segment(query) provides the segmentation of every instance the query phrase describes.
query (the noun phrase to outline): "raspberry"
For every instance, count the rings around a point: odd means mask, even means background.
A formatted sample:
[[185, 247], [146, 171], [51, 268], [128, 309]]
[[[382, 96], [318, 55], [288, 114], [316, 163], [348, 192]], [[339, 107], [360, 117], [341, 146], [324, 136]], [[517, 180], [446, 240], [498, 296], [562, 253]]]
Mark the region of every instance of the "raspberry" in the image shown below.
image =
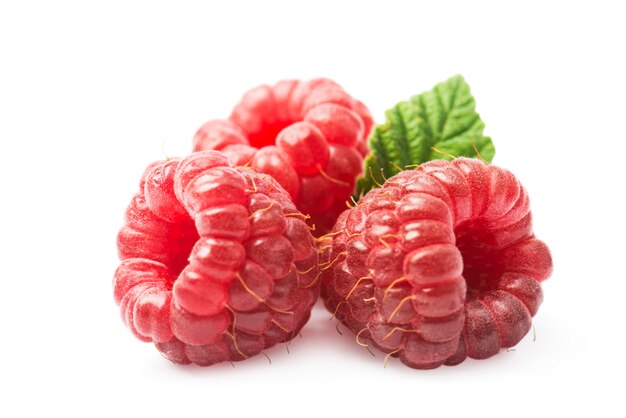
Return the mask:
[[114, 299], [120, 305], [122, 318], [134, 335], [143, 341], [152, 342], [165, 357], [176, 363], [206, 366], [219, 362], [242, 360], [276, 344], [291, 340], [306, 323], [319, 292], [318, 271], [318, 254], [309, 228], [283, 188], [272, 177], [248, 169], [231, 167], [224, 155], [216, 151], [195, 153], [184, 160], [174, 159], [157, 162], [148, 167], [140, 183], [140, 190], [127, 209], [125, 223], [118, 235], [118, 249], [121, 262], [114, 275]]
[[360, 200], [357, 206], [341, 214], [332, 232], [320, 239], [325, 261], [322, 265], [322, 294], [327, 308], [357, 335], [357, 342], [368, 341], [390, 356], [399, 356], [401, 361], [410, 367], [423, 369], [460, 363], [467, 357], [482, 359], [495, 355], [500, 349], [515, 346], [530, 329], [532, 320], [542, 300], [541, 282], [550, 276], [552, 269], [550, 252], [545, 244], [534, 237], [527, 192], [509, 171], [473, 159], [459, 158], [452, 161], [430, 161], [411, 171], [404, 171], [389, 179], [381, 188], [372, 190]]
[[199, 129], [193, 140], [193, 151], [213, 149], [221, 151], [227, 155], [233, 165], [250, 165], [258, 171], [272, 175], [289, 193], [299, 210], [312, 216], [308, 223], [316, 226], [316, 234], [321, 235], [331, 229], [353, 191], [356, 179], [362, 173], [363, 157], [367, 152], [366, 139], [372, 127], [373, 121], [365, 105], [349, 96], [340, 86], [328, 79], [315, 79], [310, 81], [284, 80], [273, 86], [260, 86], [249, 91], [234, 109], [229, 120], [211, 120]]

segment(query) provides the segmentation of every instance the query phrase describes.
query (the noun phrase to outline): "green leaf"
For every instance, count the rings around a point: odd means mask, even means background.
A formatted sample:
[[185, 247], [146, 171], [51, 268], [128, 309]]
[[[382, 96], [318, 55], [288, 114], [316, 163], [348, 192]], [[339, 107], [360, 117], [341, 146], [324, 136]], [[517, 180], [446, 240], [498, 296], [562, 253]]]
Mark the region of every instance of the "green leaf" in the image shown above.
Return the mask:
[[365, 175], [357, 180], [356, 199], [388, 178], [399, 172], [401, 168], [415, 167], [420, 164], [435, 159], [449, 160], [455, 157], [478, 157], [476, 148], [483, 160], [491, 162], [496, 151], [490, 137], [483, 136], [484, 124], [475, 110], [475, 100], [471, 94], [469, 86], [460, 74], [436, 85], [432, 90], [414, 96], [407, 101], [401, 102], [386, 112], [386, 120], [384, 124], [375, 126], [369, 139], [371, 154], [365, 159]]

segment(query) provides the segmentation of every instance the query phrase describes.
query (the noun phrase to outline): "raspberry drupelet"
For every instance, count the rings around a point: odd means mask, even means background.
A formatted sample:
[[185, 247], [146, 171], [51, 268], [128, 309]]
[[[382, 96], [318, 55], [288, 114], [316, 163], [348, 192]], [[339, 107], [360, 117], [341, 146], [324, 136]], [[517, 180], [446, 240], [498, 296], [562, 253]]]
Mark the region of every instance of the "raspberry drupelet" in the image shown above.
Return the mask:
[[204, 366], [224, 361], [240, 361], [278, 343], [291, 340], [307, 321], [319, 293], [318, 256], [310, 229], [284, 189], [272, 177], [249, 169], [231, 167], [225, 155], [213, 150], [194, 154], [184, 159], [171, 159], [151, 164], [142, 177], [140, 189], [127, 209], [125, 223], [118, 235], [118, 250], [121, 262], [114, 275], [114, 299], [120, 306], [122, 318], [134, 335], [142, 341], [153, 342], [165, 357], [176, 363], [193, 363]]
[[341, 214], [332, 232], [321, 238], [321, 247], [325, 252], [322, 267], [322, 295], [329, 310], [357, 335], [357, 341], [362, 344], [369, 342], [390, 356], [399, 356], [401, 361], [410, 367], [424, 369], [461, 363], [466, 357], [484, 359], [518, 343], [527, 333], [543, 297], [540, 283], [551, 275], [552, 267], [551, 255], [546, 245], [533, 235], [528, 193], [510, 172], [475, 159], [458, 158], [452, 161], [430, 161], [411, 171], [404, 171], [392, 177], [380, 188], [372, 190], [359, 201], [357, 206]]
[[272, 175], [288, 192], [300, 211], [311, 216], [308, 224], [316, 226], [315, 234], [322, 235], [330, 230], [340, 213], [346, 208], [345, 203], [353, 191], [356, 179], [362, 173], [364, 155], [367, 151], [366, 141], [373, 124], [369, 111], [364, 104], [348, 95], [339, 85], [328, 79], [321, 78], [307, 81], [283, 80], [272, 86], [262, 85], [247, 92], [236, 106], [228, 120], [212, 120], [203, 125], [196, 133], [193, 140], [193, 151], [210, 149], [219, 150], [226, 154], [236, 166], [248, 165], [260, 172]]

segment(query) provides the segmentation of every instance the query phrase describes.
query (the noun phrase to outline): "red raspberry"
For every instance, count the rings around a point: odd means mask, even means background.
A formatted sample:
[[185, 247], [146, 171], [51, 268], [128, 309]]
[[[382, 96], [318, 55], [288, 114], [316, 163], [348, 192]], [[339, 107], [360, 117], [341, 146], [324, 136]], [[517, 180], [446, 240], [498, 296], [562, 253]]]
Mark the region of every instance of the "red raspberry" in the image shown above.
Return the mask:
[[176, 363], [195, 363], [206, 367], [217, 362], [242, 360], [278, 343], [292, 339], [307, 321], [318, 294], [318, 254], [309, 228], [283, 188], [270, 176], [247, 169], [231, 167], [223, 153], [208, 151], [194, 154], [184, 160], [172, 159], [151, 164], [142, 178], [139, 192], [128, 207], [125, 224], [118, 236], [118, 250], [122, 262], [114, 275], [114, 298], [121, 308], [122, 318], [135, 336], [144, 341], [153, 341], [164, 356]]
[[329, 310], [357, 335], [357, 341], [370, 341], [381, 350], [400, 359], [408, 366], [422, 369], [461, 363], [466, 357], [481, 359], [495, 355], [500, 349], [515, 346], [530, 329], [532, 320], [542, 300], [540, 282], [549, 277], [553, 268], [550, 253], [545, 244], [534, 237], [527, 192], [509, 171], [473, 159], [459, 158], [452, 161], [434, 161], [423, 164], [416, 170], [402, 172], [391, 178], [381, 188], [370, 191], [355, 208], [341, 214], [332, 232], [320, 239], [326, 262], [322, 266], [322, 295]]
[[331, 229], [339, 214], [345, 209], [345, 203], [354, 189], [355, 180], [362, 172], [364, 152], [367, 152], [366, 140], [373, 123], [368, 110], [363, 104], [349, 96], [339, 85], [328, 79], [315, 79], [310, 81], [284, 80], [273, 86], [263, 85], [249, 91], [234, 109], [229, 120], [211, 120], [199, 129], [193, 140], [193, 151], [212, 149], [223, 151], [234, 165], [249, 165], [261, 172], [272, 175], [289, 193], [299, 210], [311, 216], [310, 223], [316, 225], [316, 234], [320, 235]]

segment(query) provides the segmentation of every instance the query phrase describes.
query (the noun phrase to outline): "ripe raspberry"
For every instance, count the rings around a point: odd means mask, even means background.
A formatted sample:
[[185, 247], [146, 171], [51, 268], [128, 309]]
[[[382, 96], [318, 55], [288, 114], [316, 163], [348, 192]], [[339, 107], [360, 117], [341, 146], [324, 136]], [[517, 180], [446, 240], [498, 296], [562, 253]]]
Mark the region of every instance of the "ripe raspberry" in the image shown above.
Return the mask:
[[193, 151], [212, 149], [223, 151], [234, 165], [249, 165], [261, 172], [272, 175], [289, 193], [299, 210], [312, 216], [309, 223], [316, 226], [316, 234], [320, 235], [331, 229], [353, 191], [356, 179], [362, 172], [364, 152], [367, 152], [366, 140], [373, 123], [368, 110], [363, 104], [349, 96], [339, 85], [328, 79], [315, 79], [310, 81], [284, 80], [273, 86], [260, 86], [249, 91], [234, 109], [229, 120], [211, 120], [199, 129], [193, 140]]
[[329, 310], [357, 335], [357, 341], [369, 340], [381, 350], [400, 359], [408, 366], [422, 369], [461, 363], [466, 357], [481, 359], [495, 355], [502, 348], [515, 346], [528, 331], [542, 299], [540, 282], [548, 278], [552, 270], [551, 255], [546, 245], [533, 236], [528, 194], [511, 172], [475, 159], [458, 158], [452, 161], [434, 161], [423, 164], [415, 170], [402, 172], [391, 178], [381, 188], [370, 191], [356, 207], [341, 214], [332, 233], [320, 238], [326, 262], [322, 266], [322, 295]]
[[136, 337], [143, 341], [153, 341], [164, 356], [176, 363], [206, 366], [223, 361], [237, 361], [259, 353], [266, 348], [293, 338], [307, 321], [318, 294], [318, 254], [309, 228], [283, 188], [271, 177], [249, 169], [232, 168], [223, 154], [214, 150], [195, 154], [183, 160], [173, 159], [152, 164], [146, 171], [140, 183], [140, 190], [128, 207], [125, 224], [118, 234], [118, 251], [122, 262], [114, 275], [114, 299], [121, 309], [122, 318]]

